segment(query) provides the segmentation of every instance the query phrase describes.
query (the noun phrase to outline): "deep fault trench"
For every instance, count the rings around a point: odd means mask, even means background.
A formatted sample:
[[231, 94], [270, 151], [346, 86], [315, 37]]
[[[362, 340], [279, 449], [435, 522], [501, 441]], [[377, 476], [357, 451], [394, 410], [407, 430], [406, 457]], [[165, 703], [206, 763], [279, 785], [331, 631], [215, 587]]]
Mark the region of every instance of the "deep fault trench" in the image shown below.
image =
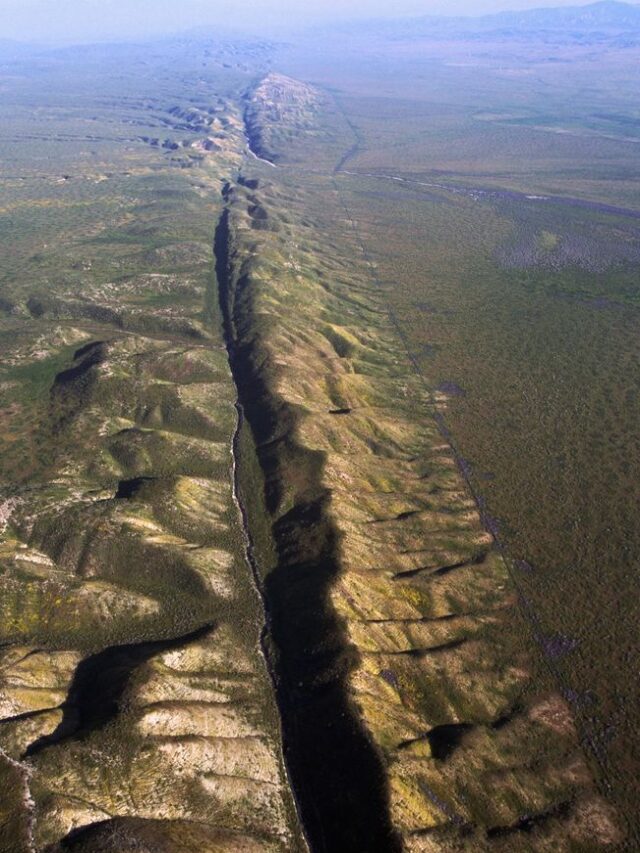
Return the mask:
[[[302, 833], [310, 849], [318, 853], [351, 853], [355, 848], [365, 853], [393, 853], [401, 848], [390, 823], [385, 776], [380, 759], [367, 738], [348, 699], [345, 681], [354, 656], [341, 623], [328, 601], [328, 588], [339, 571], [336, 555], [337, 534], [325, 517], [326, 496], [321, 484], [319, 459], [298, 449], [302, 467], [307, 464], [317, 497], [293, 508], [281, 518], [268, 517], [277, 554], [277, 564], [266, 577], [251, 533], [252, 517], [243, 499], [244, 467], [241, 438], [243, 429], [250, 428], [264, 477], [278, 461], [263, 458], [274, 451], [269, 431], [282, 408], [252, 362], [251, 345], [237, 329], [251, 324], [250, 301], [237, 291], [247, 284], [244, 276], [238, 279], [230, 253], [231, 230], [230, 189], [224, 191], [226, 206], [218, 223], [214, 243], [217, 285], [230, 366], [237, 391], [237, 423], [232, 443], [234, 496], [242, 526], [246, 556], [265, 617], [261, 641], [262, 653], [274, 686], [281, 721], [285, 763]], [[298, 546], [305, 548], [298, 538], [310, 523], [320, 532], [320, 544], [314, 553], [293, 554]]]

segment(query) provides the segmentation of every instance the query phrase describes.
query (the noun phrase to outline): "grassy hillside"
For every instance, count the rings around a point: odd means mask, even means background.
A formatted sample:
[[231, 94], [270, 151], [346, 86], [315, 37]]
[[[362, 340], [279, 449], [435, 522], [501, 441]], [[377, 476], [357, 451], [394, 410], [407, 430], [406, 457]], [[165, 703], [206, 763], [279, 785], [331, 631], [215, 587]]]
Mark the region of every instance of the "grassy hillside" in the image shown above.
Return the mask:
[[265, 614], [247, 559], [247, 542], [235, 493], [233, 448], [239, 418], [218, 309], [212, 244], [224, 180], [238, 169], [246, 147], [239, 101], [261, 58], [247, 53], [242, 69], [225, 48], [170, 44], [163, 47], [62, 53], [13, 67], [4, 74], [0, 101], [3, 192], [0, 232], [5, 258], [1, 284], [1, 574], [0, 775], [3, 781], [0, 845], [3, 851], [52, 850], [303, 850], [282, 756], [279, 719], [261, 636]]

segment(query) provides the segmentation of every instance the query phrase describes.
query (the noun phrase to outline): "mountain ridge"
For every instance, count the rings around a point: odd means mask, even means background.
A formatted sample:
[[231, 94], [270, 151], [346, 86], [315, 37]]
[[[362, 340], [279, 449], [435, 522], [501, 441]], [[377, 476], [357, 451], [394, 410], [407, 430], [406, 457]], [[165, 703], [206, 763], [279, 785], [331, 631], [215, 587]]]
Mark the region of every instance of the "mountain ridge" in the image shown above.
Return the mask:
[[360, 33], [364, 35], [376, 32], [394, 37], [433, 35], [438, 38], [451, 35], [474, 36], [490, 33], [538, 33], [580, 36], [596, 36], [613, 37], [640, 33], [640, 5], [611, 0], [599, 0], [594, 3], [577, 6], [547, 7], [516, 11], [507, 11], [475, 16], [458, 16], [454, 17], [427, 15], [408, 18], [388, 19], [376, 19], [349, 23], [340, 28], [355, 34]]

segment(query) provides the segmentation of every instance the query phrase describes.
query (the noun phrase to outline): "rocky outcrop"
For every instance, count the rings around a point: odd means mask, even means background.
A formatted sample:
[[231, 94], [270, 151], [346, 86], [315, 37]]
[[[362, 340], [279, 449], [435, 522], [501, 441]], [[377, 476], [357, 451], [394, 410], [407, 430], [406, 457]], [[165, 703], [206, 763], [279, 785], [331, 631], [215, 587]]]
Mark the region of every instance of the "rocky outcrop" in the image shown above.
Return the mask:
[[332, 102], [317, 88], [276, 72], [270, 72], [246, 93], [244, 113], [245, 131], [250, 151], [256, 156], [273, 164], [299, 162], [308, 156], [309, 146], [314, 146], [316, 166], [332, 162], [336, 141], [336, 127], [343, 121]]

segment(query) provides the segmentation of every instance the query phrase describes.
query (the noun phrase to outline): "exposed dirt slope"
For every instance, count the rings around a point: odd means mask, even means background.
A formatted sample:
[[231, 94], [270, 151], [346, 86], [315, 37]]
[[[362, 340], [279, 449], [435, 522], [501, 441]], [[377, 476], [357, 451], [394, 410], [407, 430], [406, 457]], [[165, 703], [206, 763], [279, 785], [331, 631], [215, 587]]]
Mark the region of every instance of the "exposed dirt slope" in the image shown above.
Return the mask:
[[316, 152], [313, 167], [329, 169], [335, 161], [337, 153], [340, 149], [340, 127], [342, 120], [332, 101], [323, 93], [316, 88], [276, 72], [270, 72], [246, 93], [244, 115], [247, 139], [251, 150], [255, 155], [272, 163], [307, 163], [310, 146]]

